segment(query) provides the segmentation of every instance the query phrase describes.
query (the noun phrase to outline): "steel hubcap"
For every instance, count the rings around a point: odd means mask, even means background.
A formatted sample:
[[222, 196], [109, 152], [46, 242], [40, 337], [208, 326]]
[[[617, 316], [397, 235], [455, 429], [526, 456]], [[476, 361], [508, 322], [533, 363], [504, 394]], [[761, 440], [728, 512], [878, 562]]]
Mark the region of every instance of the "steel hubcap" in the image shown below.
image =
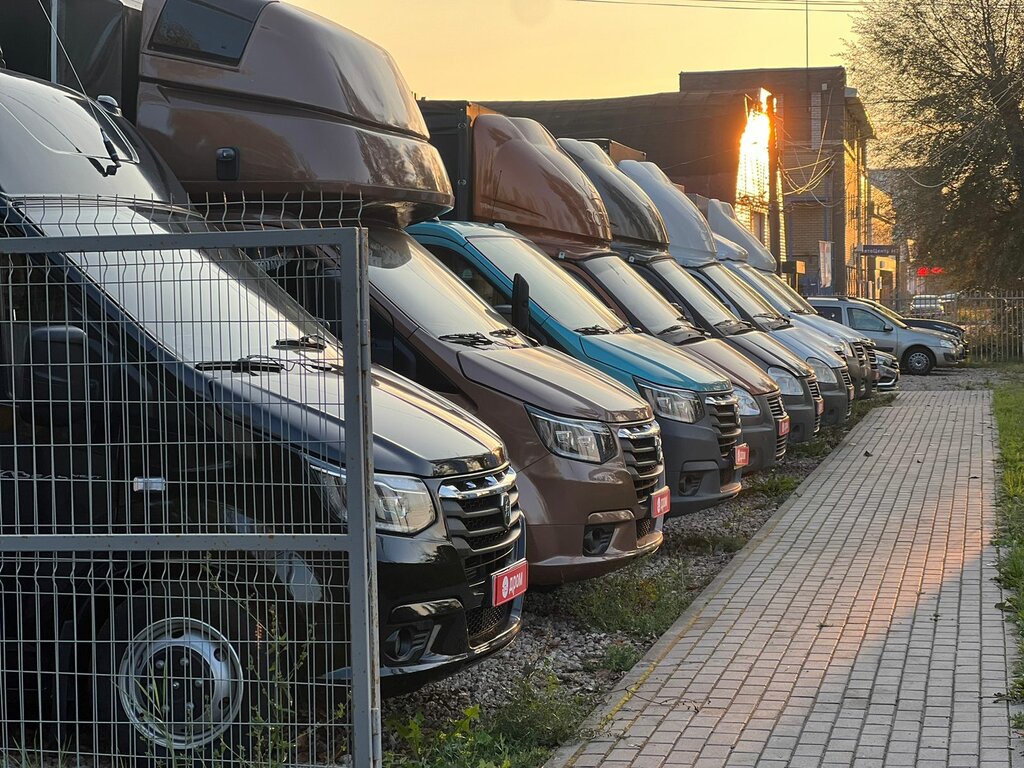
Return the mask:
[[915, 370], [923, 370], [927, 368], [929, 363], [928, 357], [923, 353], [915, 353], [910, 356], [909, 361], [911, 367]]
[[208, 624], [190, 618], [171, 618], [152, 623], [135, 637], [122, 657], [117, 674], [116, 685], [124, 711], [138, 732], [146, 739], [169, 750], [193, 749], [208, 744], [225, 733], [237, 719], [242, 707], [244, 684], [243, 668], [238, 654], [225, 636]]

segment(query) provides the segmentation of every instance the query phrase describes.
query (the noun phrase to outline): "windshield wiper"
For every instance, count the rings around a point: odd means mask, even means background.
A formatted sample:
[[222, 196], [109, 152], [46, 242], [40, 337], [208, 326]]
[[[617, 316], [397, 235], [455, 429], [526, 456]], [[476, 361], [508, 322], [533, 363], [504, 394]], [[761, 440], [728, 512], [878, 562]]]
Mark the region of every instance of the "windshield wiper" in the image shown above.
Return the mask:
[[306, 335], [296, 339], [278, 339], [275, 343], [275, 348], [288, 349], [312, 349], [322, 351], [326, 349], [327, 345], [323, 337], [310, 335]]
[[473, 332], [471, 333], [458, 333], [439, 335], [438, 340], [462, 344], [469, 346], [488, 346], [495, 343], [479, 332]]
[[658, 337], [668, 335], [675, 332], [680, 331], [688, 330], [687, 326], [681, 324], [677, 324], [666, 328], [656, 334]]
[[591, 326], [582, 327], [574, 329], [574, 332], [583, 335], [609, 335], [614, 332], [603, 326], [597, 325], [593, 325]]
[[511, 328], [507, 328], [495, 330], [490, 332], [490, 335], [502, 337], [512, 337], [518, 335], [518, 330]]
[[235, 360], [213, 361], [198, 362], [195, 367], [199, 370], [207, 371], [218, 370], [228, 370], [239, 373], [280, 373], [288, 367], [283, 361], [268, 357], [256, 356], [250, 356]]

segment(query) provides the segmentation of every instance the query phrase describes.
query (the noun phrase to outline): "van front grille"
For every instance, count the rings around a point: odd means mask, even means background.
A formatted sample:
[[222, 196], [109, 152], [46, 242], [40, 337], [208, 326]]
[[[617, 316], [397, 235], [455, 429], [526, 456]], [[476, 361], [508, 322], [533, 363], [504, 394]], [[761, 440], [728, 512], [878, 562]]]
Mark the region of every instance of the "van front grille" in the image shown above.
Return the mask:
[[875, 348], [872, 347], [867, 349], [867, 353], [869, 365], [872, 371], [877, 371], [879, 367], [877, 356], [877, 352]]
[[711, 422], [717, 433], [720, 453], [723, 458], [730, 459], [733, 448], [739, 441], [742, 431], [737, 398], [731, 395], [726, 396], [710, 396], [706, 398], [705, 402]]
[[787, 415], [784, 406], [781, 395], [777, 394], [768, 396], [768, 402], [771, 414], [776, 427], [776, 448], [775, 455], [776, 459], [780, 459], [786, 454], [788, 443], [788, 435], [780, 435], [778, 426]]
[[820, 429], [822, 412], [818, 412], [818, 403], [822, 401], [821, 391], [816, 376], [812, 375], [807, 380], [808, 386], [815, 409], [816, 416], [815, 421], [814, 433], [817, 434]]
[[[439, 487], [438, 494], [452, 542], [461, 555], [470, 590], [476, 603], [466, 606], [471, 644], [480, 642], [495, 631], [496, 622], [503, 627], [511, 613], [510, 606], [490, 607], [490, 576], [516, 562], [520, 556], [520, 540], [523, 534], [523, 519], [516, 482], [516, 473], [509, 466], [502, 470], [470, 477], [447, 480]], [[493, 618], [504, 615], [504, 620]]]
[[663, 452], [660, 428], [656, 421], [651, 421], [618, 427], [617, 433], [627, 468], [633, 480], [638, 504], [645, 503], [658, 485], [664, 470]]

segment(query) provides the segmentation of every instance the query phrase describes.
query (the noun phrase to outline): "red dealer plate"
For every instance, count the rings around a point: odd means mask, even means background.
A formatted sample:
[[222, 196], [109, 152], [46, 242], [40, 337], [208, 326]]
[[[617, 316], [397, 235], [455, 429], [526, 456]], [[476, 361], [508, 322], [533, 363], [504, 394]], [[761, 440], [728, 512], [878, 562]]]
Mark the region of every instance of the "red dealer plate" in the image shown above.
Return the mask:
[[740, 444], [735, 447], [735, 461], [734, 463], [736, 468], [743, 468], [749, 465], [750, 456], [748, 444]]
[[671, 506], [671, 495], [670, 490], [667, 486], [660, 489], [651, 496], [651, 511], [652, 517], [656, 519], [664, 516], [669, 513]]
[[511, 601], [525, 593], [528, 586], [528, 562], [524, 559], [492, 575], [492, 605], [496, 607]]
[[778, 427], [778, 435], [781, 437], [786, 436], [790, 433], [791, 429], [791, 420], [788, 415], [779, 422]]
[[818, 416], [822, 415], [824, 411], [824, 404], [823, 399], [816, 400], [816, 411]]

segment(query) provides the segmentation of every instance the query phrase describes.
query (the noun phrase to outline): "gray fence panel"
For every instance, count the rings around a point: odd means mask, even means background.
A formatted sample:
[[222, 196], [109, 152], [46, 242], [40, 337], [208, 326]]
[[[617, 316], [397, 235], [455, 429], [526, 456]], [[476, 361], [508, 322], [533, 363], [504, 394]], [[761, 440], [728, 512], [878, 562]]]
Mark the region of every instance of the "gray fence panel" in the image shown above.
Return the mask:
[[[379, 766], [381, 758], [366, 232], [342, 226], [227, 232], [175, 226], [179, 211], [157, 222], [145, 201], [19, 200], [4, 198], [9, 219], [0, 219], [0, 528], [0, 625], [5, 649], [0, 662], [0, 748], [4, 765], [236, 765], [270, 766], [303, 764]], [[346, 292], [343, 308], [343, 409], [335, 389], [301, 390], [344, 416], [345, 442], [319, 447], [345, 457], [344, 475], [326, 475], [293, 451], [280, 397], [246, 378], [252, 366], [280, 365], [265, 354], [237, 351], [293, 326], [273, 311], [282, 298], [238, 248], [276, 249], [329, 244], [340, 253]], [[186, 393], [151, 386], [166, 379], [169, 361], [138, 357], [162, 331], [174, 339], [177, 358], [192, 372], [212, 361], [194, 350], [223, 351], [226, 375], [168, 383]], [[113, 287], [101, 300], [138, 317], [139, 340], [101, 314], [88, 321], [98, 279]], [[21, 211], [44, 210], [46, 237], [20, 237]], [[219, 388], [223, 412], [215, 411], [192, 385]], [[102, 326], [102, 343], [88, 337], [71, 319]], [[331, 355], [336, 341], [318, 334], [307, 341]], [[138, 465], [163, 470], [137, 476], [122, 470]], [[259, 427], [238, 415], [258, 410]], [[214, 259], [197, 255], [203, 249], [220, 249]]]

